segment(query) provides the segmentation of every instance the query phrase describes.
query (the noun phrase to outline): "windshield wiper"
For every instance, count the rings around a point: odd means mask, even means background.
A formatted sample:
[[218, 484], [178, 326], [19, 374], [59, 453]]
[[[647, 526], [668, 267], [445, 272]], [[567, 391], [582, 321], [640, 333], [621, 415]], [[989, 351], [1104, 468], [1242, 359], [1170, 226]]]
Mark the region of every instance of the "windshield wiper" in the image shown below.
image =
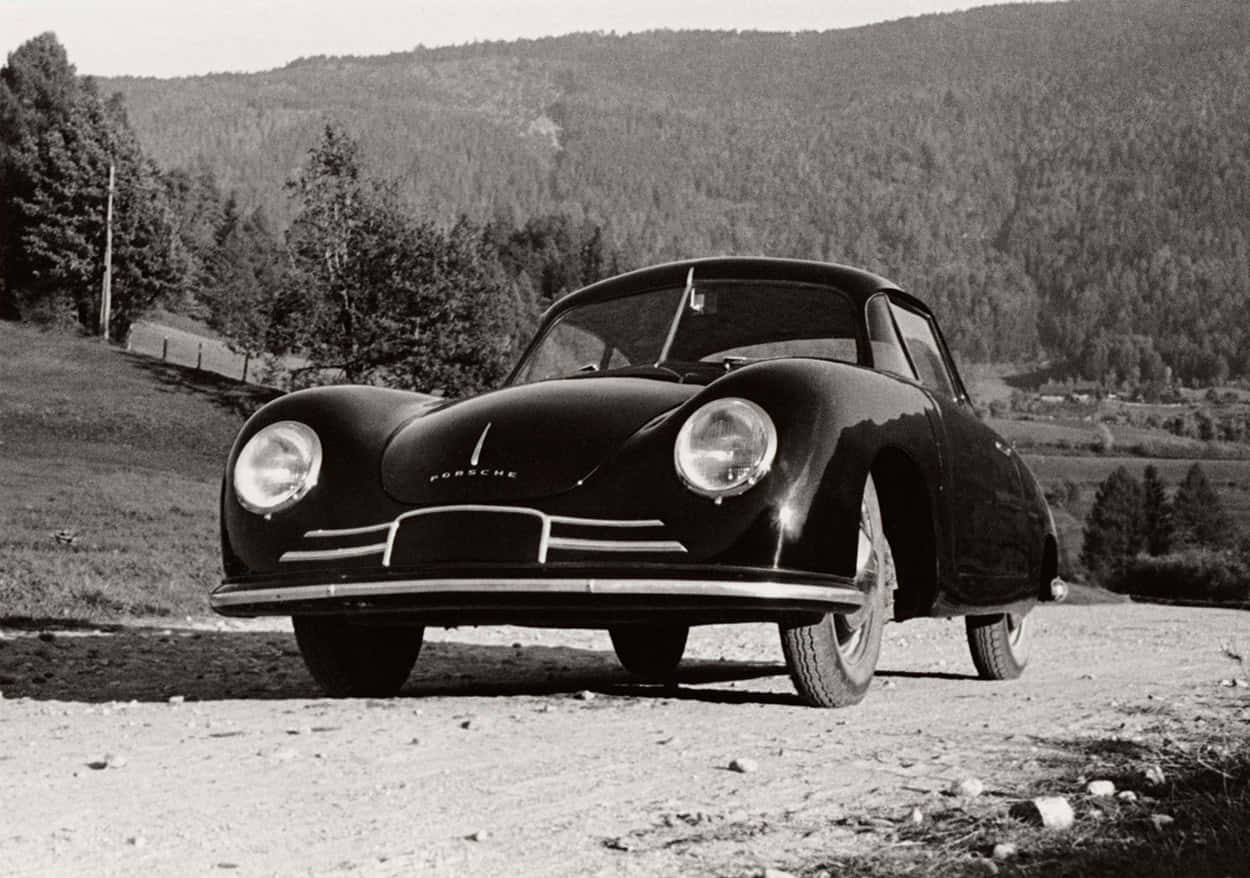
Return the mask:
[[644, 377], [659, 378], [680, 383], [683, 379], [682, 373], [666, 365], [645, 363], [599, 370], [588, 370], [584, 368], [562, 377], [574, 379], [610, 377]]
[[665, 341], [658, 358], [657, 365], [665, 361], [674, 343], [683, 315], [688, 307], [693, 307], [695, 293], [694, 278], [694, 267], [692, 266], [688, 272], [685, 286], [682, 294], [679, 298], [676, 311], [670, 324]]

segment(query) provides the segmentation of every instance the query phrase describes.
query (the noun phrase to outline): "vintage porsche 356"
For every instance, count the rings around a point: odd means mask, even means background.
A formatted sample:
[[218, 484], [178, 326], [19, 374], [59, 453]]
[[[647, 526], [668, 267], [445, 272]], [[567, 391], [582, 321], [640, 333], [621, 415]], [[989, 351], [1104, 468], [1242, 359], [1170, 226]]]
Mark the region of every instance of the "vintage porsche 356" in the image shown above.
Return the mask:
[[674, 676], [692, 624], [776, 622], [795, 689], [812, 706], [843, 706], [861, 700], [873, 676], [886, 620], [963, 615], [974, 664], [985, 679], [1015, 678], [1029, 658], [1027, 614], [1037, 601], [1058, 597], [1056, 532], [1042, 490], [1014, 450], [977, 417], [929, 309], [885, 279], [850, 267], [794, 260], [714, 258], [659, 265], [596, 283], [555, 303], [503, 388], [449, 402], [379, 387], [335, 386], [290, 393], [266, 405], [245, 424], [229, 457], [220, 507], [225, 578], [210, 598], [215, 611], [229, 615], [290, 614], [303, 658], [328, 695], [389, 695], [401, 689], [419, 653], [425, 626], [492, 625], [606, 628], [623, 667], [646, 679]]

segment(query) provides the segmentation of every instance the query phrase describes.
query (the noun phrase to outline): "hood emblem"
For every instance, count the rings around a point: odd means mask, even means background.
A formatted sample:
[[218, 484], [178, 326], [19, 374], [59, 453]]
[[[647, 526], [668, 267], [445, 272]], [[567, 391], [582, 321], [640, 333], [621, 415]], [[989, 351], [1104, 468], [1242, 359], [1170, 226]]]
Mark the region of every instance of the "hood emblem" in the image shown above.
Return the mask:
[[516, 471], [503, 469], [495, 469], [487, 467], [478, 467], [485, 442], [493, 422], [489, 422], [479, 436], [470, 458], [468, 468], [446, 471], [429, 476], [428, 481], [433, 482], [450, 479], [459, 479], [468, 477], [481, 478], [508, 479], [515, 480], [518, 475]]
[[482, 432], [472, 453], [470, 460], [470, 466], [477, 467], [480, 457], [488, 432], [489, 432], [493, 422], [488, 422]]

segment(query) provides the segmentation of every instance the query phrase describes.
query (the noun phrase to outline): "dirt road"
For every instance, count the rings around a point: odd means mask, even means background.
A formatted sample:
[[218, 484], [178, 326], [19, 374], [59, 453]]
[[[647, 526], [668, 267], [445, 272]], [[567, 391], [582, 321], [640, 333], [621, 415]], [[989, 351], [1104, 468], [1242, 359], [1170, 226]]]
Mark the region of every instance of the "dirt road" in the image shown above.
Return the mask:
[[[1218, 714], [1250, 719], [1250, 690], [1220, 685], [1248, 672], [1226, 653], [1250, 651], [1250, 613], [1122, 604], [1044, 607], [1034, 614], [1034, 662], [1020, 681], [988, 684], [974, 679], [960, 621], [920, 621], [887, 627], [878, 678], [863, 705], [826, 712], [798, 706], [782, 663], [775, 627], [720, 626], [694, 631], [680, 685], [669, 689], [635, 684], [617, 667], [605, 633], [502, 629], [433, 630], [403, 697], [385, 701], [320, 699], [283, 624], [224, 622], [69, 630], [0, 630], [0, 873], [10, 875], [110, 874], [369, 875], [755, 875], [767, 867], [786, 869], [885, 843], [879, 829], [932, 802], [959, 777], [978, 776], [991, 794], [1009, 796], [1073, 741], [1150, 736], [1169, 715], [1193, 721]], [[747, 773], [729, 770], [734, 759], [749, 760]]]

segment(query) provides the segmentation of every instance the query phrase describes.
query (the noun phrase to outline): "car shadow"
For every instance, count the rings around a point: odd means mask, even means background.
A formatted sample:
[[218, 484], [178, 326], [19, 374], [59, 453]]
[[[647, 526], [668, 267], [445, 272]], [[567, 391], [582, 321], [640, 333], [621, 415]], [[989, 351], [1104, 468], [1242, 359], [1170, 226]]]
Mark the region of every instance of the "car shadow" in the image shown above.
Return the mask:
[[[0, 693], [3, 697], [79, 703], [313, 699], [324, 697], [305, 668], [292, 634], [279, 631], [200, 630], [192, 628], [80, 623], [22, 623], [15, 620], [0, 626]], [[622, 669], [612, 652], [559, 646], [515, 646], [475, 644], [443, 640], [427, 642], [399, 698], [541, 696], [585, 697], [587, 692], [620, 697], [692, 700], [727, 703], [798, 704], [797, 697], [769, 686], [742, 688], [737, 684], [786, 676], [785, 666], [775, 663], [691, 660], [683, 663], [671, 683], [645, 683]]]
[[[800, 704], [796, 695], [789, 691], [780, 692], [764, 689], [722, 688], [722, 684], [736, 684], [748, 681], [763, 681], [788, 675], [785, 666], [774, 663], [684, 660], [670, 681], [656, 682], [643, 680], [622, 669], [612, 652], [563, 648], [527, 646], [520, 650], [504, 650], [509, 656], [496, 654], [502, 648], [450, 643], [432, 644], [441, 654], [431, 661], [424, 650], [401, 696], [425, 697], [575, 696], [585, 698], [587, 693], [616, 697], [695, 701], [718, 703]], [[507, 671], [492, 666], [465, 672], [466, 661], [506, 662]], [[455, 674], [440, 677], [436, 662], [447, 661]], [[562, 662], [556, 670], [551, 667], [554, 661]]]
[[233, 378], [213, 372], [162, 360], [144, 354], [125, 352], [125, 356], [133, 367], [153, 377], [164, 392], [201, 396], [232, 414], [246, 417], [266, 403], [282, 395], [283, 391], [265, 386], [245, 383]]

